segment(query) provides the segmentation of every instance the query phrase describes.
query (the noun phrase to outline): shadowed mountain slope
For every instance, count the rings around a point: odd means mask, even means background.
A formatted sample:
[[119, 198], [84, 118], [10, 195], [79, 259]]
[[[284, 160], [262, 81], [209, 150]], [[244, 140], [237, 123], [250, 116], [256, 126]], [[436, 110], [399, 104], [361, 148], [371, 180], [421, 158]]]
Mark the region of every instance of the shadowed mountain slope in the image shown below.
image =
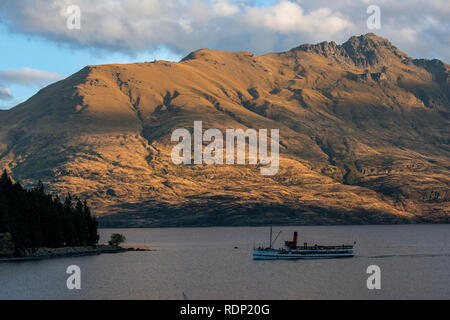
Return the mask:
[[[349, 223], [449, 222], [449, 146], [450, 92], [449, 65], [438, 60], [412, 59], [392, 45], [388, 40], [368, 34], [351, 38], [341, 45], [331, 42], [300, 46], [289, 51], [256, 56], [247, 52], [225, 52], [203, 49], [192, 53], [178, 63], [161, 61], [123, 65], [88, 66], [77, 73], [42, 90], [27, 101], [8, 111], [0, 113], [0, 167], [9, 169], [15, 178], [31, 186], [40, 179], [55, 193], [70, 193], [87, 197], [104, 225], [135, 226], [301, 224]], [[169, 157], [174, 143], [170, 141], [171, 132], [178, 128], [192, 129], [196, 120], [203, 120], [203, 128], [280, 129], [280, 170], [275, 176], [262, 176], [258, 165], [174, 165]]]

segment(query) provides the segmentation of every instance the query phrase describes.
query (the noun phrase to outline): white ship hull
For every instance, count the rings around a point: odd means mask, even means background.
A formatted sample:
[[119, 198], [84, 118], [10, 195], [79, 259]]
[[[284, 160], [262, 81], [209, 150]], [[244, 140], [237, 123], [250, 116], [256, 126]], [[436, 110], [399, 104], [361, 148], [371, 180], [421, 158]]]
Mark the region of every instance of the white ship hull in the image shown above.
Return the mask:
[[338, 258], [346, 258], [354, 256], [353, 252], [348, 250], [335, 250], [335, 252], [321, 252], [321, 250], [313, 250], [315, 252], [298, 250], [289, 252], [281, 252], [278, 250], [253, 250], [253, 260], [287, 260], [310, 259], [315, 259]]

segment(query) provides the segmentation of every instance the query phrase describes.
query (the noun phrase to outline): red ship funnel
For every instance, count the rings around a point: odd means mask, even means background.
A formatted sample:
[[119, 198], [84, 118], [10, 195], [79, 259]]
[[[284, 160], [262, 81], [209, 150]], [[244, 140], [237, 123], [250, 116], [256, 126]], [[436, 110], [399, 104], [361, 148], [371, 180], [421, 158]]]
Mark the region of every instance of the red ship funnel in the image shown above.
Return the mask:
[[294, 232], [293, 241], [293, 245], [292, 243], [293, 248], [296, 248], [297, 246], [297, 241], [298, 233], [296, 232]]

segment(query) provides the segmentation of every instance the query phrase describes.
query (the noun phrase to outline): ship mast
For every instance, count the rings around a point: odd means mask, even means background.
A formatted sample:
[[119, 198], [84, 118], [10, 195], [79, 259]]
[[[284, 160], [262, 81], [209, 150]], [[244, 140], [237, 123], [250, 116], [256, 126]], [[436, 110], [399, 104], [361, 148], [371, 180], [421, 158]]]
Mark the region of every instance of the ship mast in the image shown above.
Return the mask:
[[272, 249], [272, 246], [275, 241], [276, 243], [276, 241], [281, 233], [283, 232], [280, 230], [274, 240], [273, 238], [273, 234], [272, 225], [270, 228], [270, 241], [269, 248]]
[[270, 243], [269, 247], [271, 250], [272, 246], [272, 225], [270, 228]]

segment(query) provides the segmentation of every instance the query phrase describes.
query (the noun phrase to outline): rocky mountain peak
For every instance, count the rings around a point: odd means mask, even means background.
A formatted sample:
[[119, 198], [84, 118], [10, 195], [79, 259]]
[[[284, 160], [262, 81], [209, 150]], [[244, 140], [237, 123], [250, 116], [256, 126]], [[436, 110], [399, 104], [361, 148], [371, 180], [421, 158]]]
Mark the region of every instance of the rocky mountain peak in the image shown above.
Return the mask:
[[358, 36], [352, 36], [349, 40], [342, 44], [342, 47], [355, 64], [361, 66], [372, 66], [389, 63], [389, 60], [397, 58], [402, 60], [409, 57], [407, 55], [400, 51], [386, 39], [379, 37], [372, 33], [367, 33], [369, 34]]
[[334, 42], [323, 42], [315, 45], [305, 44], [294, 49], [316, 53], [328, 58], [332, 57], [342, 63], [352, 61], [357, 67], [375, 67], [388, 64], [393, 59], [405, 59], [409, 57], [391, 44], [391, 42], [372, 33], [358, 36], [353, 36], [341, 45], [338, 45]]

